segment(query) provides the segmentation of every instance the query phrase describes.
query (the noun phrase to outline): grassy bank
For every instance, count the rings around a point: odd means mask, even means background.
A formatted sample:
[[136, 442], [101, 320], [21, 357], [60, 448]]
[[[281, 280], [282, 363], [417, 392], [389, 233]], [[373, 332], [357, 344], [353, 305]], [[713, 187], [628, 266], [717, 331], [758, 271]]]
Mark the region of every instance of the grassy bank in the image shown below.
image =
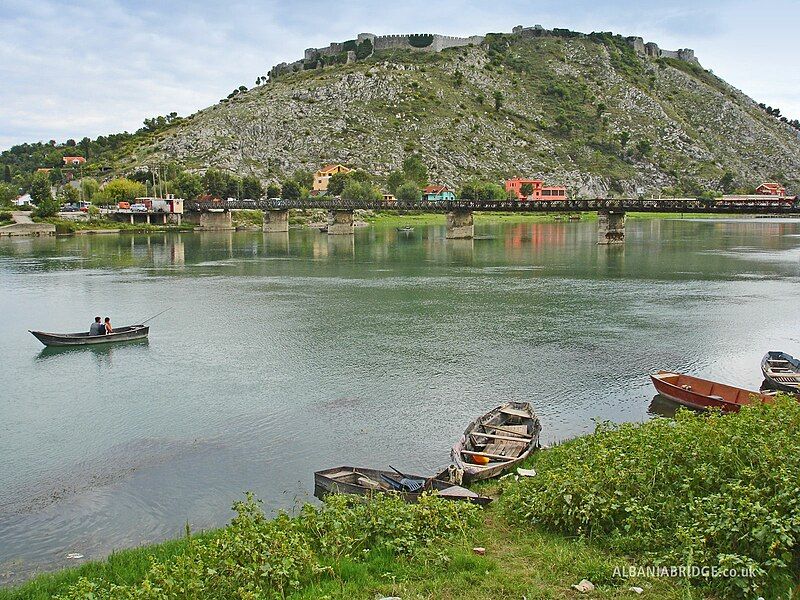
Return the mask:
[[[36, 578], [16, 589], [0, 590], [0, 600], [118, 598], [214, 598], [371, 599], [393, 595], [406, 599], [575, 598], [571, 586], [586, 578], [596, 586], [589, 598], [639, 597], [631, 587], [643, 588], [646, 597], [663, 599], [736, 598], [787, 598], [800, 577], [800, 403], [784, 397], [774, 405], [749, 407], [734, 415], [700, 415], [681, 410], [675, 420], [658, 419], [642, 424], [598, 425], [596, 432], [535, 454], [527, 465], [537, 470], [535, 477], [488, 482], [480, 490], [500, 497], [487, 509], [427, 497], [414, 506], [386, 496], [366, 503], [339, 495], [319, 509], [306, 504], [297, 515], [266, 519], [253, 498], [234, 504], [237, 516], [223, 529], [163, 544], [116, 553], [107, 560]], [[696, 567], [697, 575], [651, 577], [619, 571], [631, 567]], [[739, 572], [716, 578], [698, 569], [735, 569]], [[485, 547], [485, 556], [473, 552], [474, 547]]]
[[171, 231], [192, 231], [195, 226], [188, 224], [177, 225], [173, 224], [164, 225], [141, 223], [118, 222], [103, 218], [99, 218], [77, 221], [55, 217], [35, 220], [38, 222], [50, 223], [56, 226], [56, 235], [63, 235], [82, 232], [99, 231], [117, 231], [129, 233], [149, 233]]

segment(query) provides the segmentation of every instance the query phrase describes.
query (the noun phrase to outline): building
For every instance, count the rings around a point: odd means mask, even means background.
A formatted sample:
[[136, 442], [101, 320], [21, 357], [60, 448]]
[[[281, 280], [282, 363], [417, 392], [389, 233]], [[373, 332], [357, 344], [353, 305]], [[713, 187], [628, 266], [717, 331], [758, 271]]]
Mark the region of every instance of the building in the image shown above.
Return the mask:
[[394, 202], [396, 201], [396, 197], [392, 194], [388, 193], [384, 193], [382, 196], [383, 201], [386, 202]]
[[422, 199], [426, 201], [451, 201], [455, 200], [455, 194], [445, 186], [439, 185], [428, 185], [422, 191]]
[[331, 177], [335, 174], [341, 173], [346, 174], [351, 172], [353, 170], [340, 164], [336, 164], [334, 165], [328, 165], [317, 171], [314, 175], [314, 180], [312, 186], [312, 190], [318, 192], [323, 191], [327, 191], [328, 183]]
[[87, 161], [84, 157], [78, 156], [64, 156], [63, 161], [65, 166], [78, 166], [83, 164]]
[[[562, 186], [544, 186], [542, 180], [535, 179], [514, 178], [506, 180], [505, 185], [506, 192], [514, 192], [518, 200], [565, 200], [567, 197], [566, 188]], [[523, 194], [522, 187], [526, 184], [530, 184], [532, 192], [528, 195]]]
[[785, 188], [778, 183], [771, 182], [769, 183], [763, 183], [757, 187], [755, 191], [757, 195], [785, 196], [786, 192]]
[[33, 206], [32, 198], [31, 198], [30, 194], [24, 194], [11, 201], [14, 206], [29, 206], [27, 205]]

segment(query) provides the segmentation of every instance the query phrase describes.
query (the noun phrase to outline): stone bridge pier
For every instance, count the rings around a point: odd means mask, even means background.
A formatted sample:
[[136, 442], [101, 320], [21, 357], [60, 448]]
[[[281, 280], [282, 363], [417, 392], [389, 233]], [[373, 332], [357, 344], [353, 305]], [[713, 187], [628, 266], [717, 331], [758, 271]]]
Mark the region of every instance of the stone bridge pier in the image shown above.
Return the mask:
[[223, 211], [192, 212], [184, 215], [185, 222], [196, 224], [198, 229], [207, 231], [224, 230], [229, 230], [233, 229], [231, 214], [228, 210]]
[[474, 236], [474, 224], [473, 213], [471, 210], [455, 209], [446, 213], [446, 239], [472, 239]]
[[626, 218], [625, 211], [621, 209], [608, 209], [598, 211], [598, 244], [602, 245], [619, 244], [624, 243], [625, 231], [625, 222]]
[[264, 211], [263, 216], [262, 231], [266, 233], [286, 233], [289, 229], [289, 209], [270, 209]]
[[328, 210], [328, 235], [354, 235], [354, 224], [353, 209], [349, 210]]

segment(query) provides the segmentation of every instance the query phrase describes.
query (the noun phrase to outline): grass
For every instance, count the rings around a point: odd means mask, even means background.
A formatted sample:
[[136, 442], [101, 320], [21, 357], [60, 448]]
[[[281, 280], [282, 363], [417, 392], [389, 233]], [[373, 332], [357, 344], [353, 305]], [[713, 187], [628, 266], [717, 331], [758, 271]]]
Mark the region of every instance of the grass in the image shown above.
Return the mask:
[[119, 222], [101, 218], [97, 218], [86, 221], [76, 221], [55, 217], [43, 219], [36, 219], [37, 222], [44, 222], [52, 224], [56, 226], [56, 233], [60, 235], [73, 233], [83, 231], [102, 231], [107, 230], [111, 231], [118, 230], [122, 232], [133, 233], [143, 233], [173, 231], [191, 231], [195, 225], [187, 224], [180, 225], [172, 224], [163, 225], [157, 224]]
[[[435, 548], [435, 553], [419, 557], [405, 558], [386, 551], [372, 552], [365, 561], [346, 557], [325, 561], [323, 566], [326, 573], [287, 597], [291, 599], [357, 599], [372, 600], [376, 597], [399, 596], [405, 599], [478, 600], [488, 598], [517, 598], [564, 599], [577, 597], [571, 585], [585, 578], [599, 586], [592, 598], [632, 598], [638, 596], [627, 589], [634, 584], [643, 587], [651, 597], [668, 600], [684, 598], [682, 589], [675, 581], [667, 579], [613, 580], [614, 568], [630, 564], [625, 558], [608, 553], [581, 540], [571, 539], [541, 530], [524, 528], [511, 524], [500, 515], [497, 508], [490, 507], [483, 512], [482, 523], [471, 530], [466, 538], [454, 540]], [[188, 540], [181, 539], [113, 553], [107, 560], [87, 563], [76, 568], [38, 576], [16, 588], [0, 589], [0, 600], [44, 600], [65, 592], [82, 577], [97, 581], [101, 579], [120, 585], [130, 585], [143, 581], [153, 560], [161, 562], [173, 560], [187, 552]], [[471, 550], [478, 546], [486, 548], [486, 556], [479, 556]], [[194, 539], [211, 539], [218, 532], [207, 532]]]

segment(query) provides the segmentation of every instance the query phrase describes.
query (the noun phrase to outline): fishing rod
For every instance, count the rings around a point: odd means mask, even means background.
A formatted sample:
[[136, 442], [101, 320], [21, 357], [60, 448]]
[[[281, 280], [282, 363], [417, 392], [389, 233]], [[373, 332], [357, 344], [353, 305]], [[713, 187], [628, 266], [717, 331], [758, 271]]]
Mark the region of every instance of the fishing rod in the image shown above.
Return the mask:
[[139, 325], [143, 325], [149, 321], [150, 321], [161, 315], [171, 309], [173, 307], [169, 307], [154, 315], [145, 320], [140, 322]]

